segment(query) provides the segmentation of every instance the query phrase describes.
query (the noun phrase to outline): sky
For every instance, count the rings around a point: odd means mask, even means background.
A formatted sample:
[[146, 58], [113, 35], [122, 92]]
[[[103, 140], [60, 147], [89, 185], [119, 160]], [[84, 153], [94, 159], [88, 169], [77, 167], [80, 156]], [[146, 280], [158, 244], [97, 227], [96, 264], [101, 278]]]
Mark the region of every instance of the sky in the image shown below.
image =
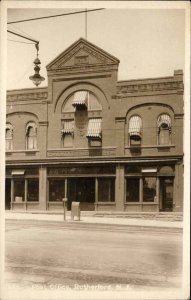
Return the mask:
[[[103, 10], [88, 13], [87, 18], [87, 40], [118, 58], [120, 62], [118, 74], [118, 80], [123, 80], [145, 78], [169, 76], [173, 76], [174, 70], [180, 69], [184, 70], [185, 58], [185, 14], [183, 9], [112, 9], [108, 8]], [[46, 66], [57, 56], [73, 43], [81, 37], [85, 38], [85, 14], [77, 14], [68, 16], [39, 20], [8, 25], [8, 29], [22, 34], [40, 41], [40, 46], [39, 57], [41, 61], [41, 69], [40, 74], [45, 77], [45, 81], [39, 87], [47, 86], [47, 79]], [[34, 67], [33, 62], [36, 57], [36, 50], [34, 44], [25, 44], [31, 42], [8, 33], [7, 36], [7, 89], [17, 89], [34, 87], [33, 83], [29, 80], [29, 76], [34, 74]], [[31, 18], [84, 10], [83, 8], [79, 9], [38, 9], [26, 8], [24, 9], [9, 9], [7, 14], [8, 22]], [[99, 5], [95, 8], [103, 7]]]

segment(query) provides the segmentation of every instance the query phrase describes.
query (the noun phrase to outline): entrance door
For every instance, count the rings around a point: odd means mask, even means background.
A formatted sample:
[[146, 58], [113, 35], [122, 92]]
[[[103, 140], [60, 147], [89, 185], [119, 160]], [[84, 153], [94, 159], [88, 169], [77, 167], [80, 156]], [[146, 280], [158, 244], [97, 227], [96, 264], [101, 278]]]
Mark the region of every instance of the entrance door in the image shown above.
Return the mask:
[[68, 205], [67, 209], [71, 211], [71, 203], [74, 202], [80, 202], [80, 209], [85, 211], [90, 210], [94, 210], [95, 194], [95, 178], [68, 178]]
[[172, 211], [173, 209], [173, 178], [161, 178], [160, 181], [160, 205], [161, 211]]
[[5, 184], [5, 209], [10, 209], [11, 197], [11, 181], [10, 179], [6, 179]]

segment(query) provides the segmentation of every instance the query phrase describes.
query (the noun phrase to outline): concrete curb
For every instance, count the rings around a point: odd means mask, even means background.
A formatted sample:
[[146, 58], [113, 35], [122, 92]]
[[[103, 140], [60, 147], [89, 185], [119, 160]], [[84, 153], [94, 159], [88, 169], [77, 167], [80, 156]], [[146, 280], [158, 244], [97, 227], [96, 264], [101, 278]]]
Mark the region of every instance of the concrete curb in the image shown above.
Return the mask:
[[72, 224], [95, 225], [124, 227], [131, 226], [136, 227], [159, 228], [164, 228], [168, 229], [169, 228], [182, 230], [183, 226], [183, 222], [177, 221], [172, 221], [150, 220], [146, 220], [129, 218], [101, 217], [95, 217], [81, 216], [81, 220], [79, 221], [75, 219], [73, 220], [67, 215], [66, 214], [66, 219], [64, 222], [63, 215], [53, 214], [42, 214], [28, 213], [26, 214], [17, 212], [17, 213], [10, 212], [5, 214], [5, 219], [8, 220], [22, 220], [35, 221], [56, 222], [64, 224]]

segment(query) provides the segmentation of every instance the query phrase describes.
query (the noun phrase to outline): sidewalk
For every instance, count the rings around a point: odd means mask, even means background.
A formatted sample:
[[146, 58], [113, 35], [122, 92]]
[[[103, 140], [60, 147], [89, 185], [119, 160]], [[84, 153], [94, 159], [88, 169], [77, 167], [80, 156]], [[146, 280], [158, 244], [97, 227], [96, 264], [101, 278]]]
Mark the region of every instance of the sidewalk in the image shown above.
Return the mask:
[[42, 213], [28, 212], [20, 212], [6, 211], [5, 214], [5, 219], [20, 220], [31, 220], [48, 221], [59, 222], [76, 223], [80, 222], [80, 224], [97, 224], [110, 225], [133, 226], [151, 227], [166, 228], [183, 228], [183, 222], [179, 221], [168, 221], [141, 219], [132, 218], [106, 217], [87, 216], [82, 210], [80, 220], [79, 222], [75, 216], [75, 220], [71, 220], [71, 216], [70, 212], [67, 212], [66, 216], [66, 220], [64, 222], [64, 218], [63, 214], [57, 214], [59, 213], [53, 214], [49, 214], [41, 212]]

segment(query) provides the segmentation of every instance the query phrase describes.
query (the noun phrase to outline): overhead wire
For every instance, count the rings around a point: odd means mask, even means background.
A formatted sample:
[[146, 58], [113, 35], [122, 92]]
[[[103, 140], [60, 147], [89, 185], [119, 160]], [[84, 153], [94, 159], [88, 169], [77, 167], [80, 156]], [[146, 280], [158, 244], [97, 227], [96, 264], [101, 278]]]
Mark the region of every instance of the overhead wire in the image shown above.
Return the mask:
[[97, 8], [99, 9], [95, 9], [87, 10], [79, 11], [68, 13], [59, 14], [55, 15], [40, 17], [28, 19], [19, 20], [17, 21], [7, 22], [7, 24], [12, 24], [24, 22], [33, 21], [38, 20], [51, 18], [65, 16], [78, 14], [91, 12], [96, 11], [103, 10], [106, 8]]
[[23, 30], [12, 24], [9, 26], [13, 27], [13, 30], [19, 33], [24, 34], [26, 35], [24, 36], [28, 36], [26, 37], [33, 39], [33, 37], [31, 36]]
[[16, 40], [8, 39], [8, 41], [15, 42], [19, 43], [30, 44], [34, 45], [34, 43], [26, 42], [24, 42]]

